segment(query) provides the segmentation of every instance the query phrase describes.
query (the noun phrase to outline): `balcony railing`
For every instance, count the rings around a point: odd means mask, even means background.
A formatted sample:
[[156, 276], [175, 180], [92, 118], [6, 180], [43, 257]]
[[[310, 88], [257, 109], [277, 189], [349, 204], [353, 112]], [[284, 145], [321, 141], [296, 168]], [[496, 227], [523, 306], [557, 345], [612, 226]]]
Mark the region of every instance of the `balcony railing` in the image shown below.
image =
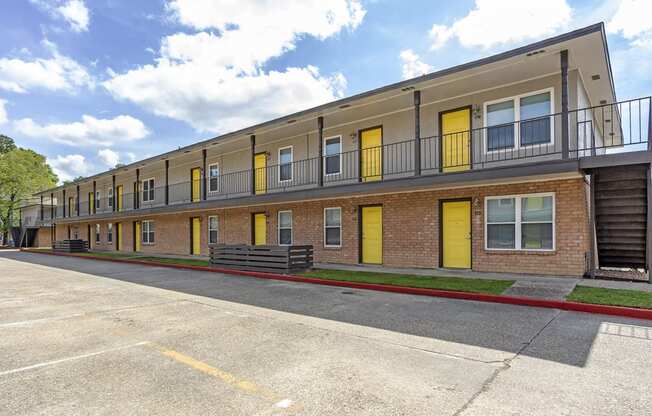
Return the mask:
[[[67, 205], [65, 217], [85, 216], [116, 211], [126, 211], [210, 200], [229, 199], [252, 195], [262, 195], [282, 192], [364, 182], [373, 182], [424, 175], [440, 175], [505, 166], [578, 158], [635, 150], [647, 150], [651, 129], [651, 97], [632, 100], [569, 111], [567, 115], [568, 134], [563, 135], [564, 115], [559, 113], [518, 121], [435, 136], [412, 139], [397, 140], [381, 146], [354, 150], [326, 156], [299, 160], [288, 163], [227, 173], [198, 180], [172, 184], [134, 193], [117, 194], [114, 202], [104, 197], [90, 205], [86, 199], [79, 202], [79, 213], [76, 212], [76, 199], [71, 211]], [[54, 218], [63, 218], [64, 207], [60, 205], [53, 210]], [[420, 150], [419, 157], [415, 151], [418, 145]], [[416, 170], [418, 157], [421, 168]], [[49, 212], [49, 207], [45, 206], [43, 212]]]

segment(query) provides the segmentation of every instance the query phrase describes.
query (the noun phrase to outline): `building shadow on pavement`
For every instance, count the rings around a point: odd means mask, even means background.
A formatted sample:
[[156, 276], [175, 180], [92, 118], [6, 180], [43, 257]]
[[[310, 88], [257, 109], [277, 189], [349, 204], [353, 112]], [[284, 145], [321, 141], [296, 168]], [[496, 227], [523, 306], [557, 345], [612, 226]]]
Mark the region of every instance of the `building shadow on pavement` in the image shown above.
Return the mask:
[[0, 257], [27, 263], [53, 267], [193, 295], [329, 320], [358, 325], [450, 342], [528, 356], [575, 366], [584, 366], [598, 335], [607, 336], [642, 337], [652, 341], [652, 322], [583, 313], [563, 312], [558, 310], [408, 295], [270, 280], [224, 274], [90, 260], [11, 251], [0, 251]]

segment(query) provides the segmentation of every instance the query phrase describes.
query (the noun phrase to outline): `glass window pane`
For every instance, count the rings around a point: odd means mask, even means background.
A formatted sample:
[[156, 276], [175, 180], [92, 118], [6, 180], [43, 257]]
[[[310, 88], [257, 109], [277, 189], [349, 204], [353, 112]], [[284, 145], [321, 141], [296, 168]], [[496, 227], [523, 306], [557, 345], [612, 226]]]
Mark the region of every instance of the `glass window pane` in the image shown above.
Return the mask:
[[488, 151], [515, 147], [514, 146], [514, 127], [515, 126], [512, 124], [494, 127], [489, 127], [487, 130], [487, 147]]
[[513, 100], [509, 100], [504, 102], [493, 104], [487, 105], [487, 126], [494, 126], [509, 123], [513, 123], [515, 120], [514, 104]]
[[281, 229], [279, 232], [279, 243], [284, 245], [288, 245], [292, 244], [291, 237], [291, 229]]
[[506, 222], [515, 222], [515, 198], [502, 198], [500, 199], [491, 199], [487, 200], [487, 223]]
[[219, 170], [218, 165], [211, 165], [209, 169], [209, 173], [210, 177], [214, 177], [219, 175]]
[[292, 165], [290, 164], [284, 164], [280, 166], [280, 180], [283, 181], [292, 179]]
[[336, 174], [340, 172], [340, 155], [335, 155], [337, 156], [330, 156], [326, 158], [326, 174]]
[[332, 138], [334, 139], [330, 139], [326, 140], [325, 149], [325, 153], [324, 153], [326, 156], [339, 154], [341, 152], [340, 149], [340, 139], [338, 138]]
[[515, 225], [511, 224], [489, 224], [487, 227], [487, 247], [497, 249], [515, 249]]
[[549, 115], [551, 111], [550, 92], [544, 93], [521, 98], [520, 101], [520, 119], [523, 120]]
[[328, 226], [340, 226], [341, 220], [341, 213], [340, 209], [328, 209], [326, 210], [326, 214], [325, 225]]
[[209, 229], [214, 230], [216, 230], [218, 226], [218, 218], [214, 216], [210, 216], [212, 217], [209, 217]]
[[543, 224], [522, 224], [521, 233], [522, 233], [521, 242], [521, 248], [526, 249], [552, 249], [552, 229], [553, 225], [550, 223], [545, 223]]
[[522, 199], [522, 207], [521, 209], [522, 213], [521, 217], [523, 222], [544, 221], [552, 221], [552, 211], [553, 209], [552, 196], [547, 196], [545, 197], [527, 197]]
[[291, 212], [283, 212], [279, 213], [279, 227], [282, 228], [291, 228], [292, 226], [292, 216]]
[[334, 227], [330, 228], [326, 228], [326, 245], [340, 245], [340, 228], [338, 227]]
[[209, 182], [210, 191], [217, 191], [218, 187], [218, 179], [216, 178], [211, 178]]
[[291, 163], [292, 159], [292, 150], [291, 148], [288, 148], [280, 150], [280, 164], [282, 164]]
[[528, 145], [542, 143], [549, 143], [551, 140], [551, 135], [550, 118], [541, 118], [523, 122], [520, 123], [520, 137], [521, 145]]
[[217, 231], [215, 230], [211, 230], [213, 231], [209, 231], [209, 244], [216, 244], [217, 242]]

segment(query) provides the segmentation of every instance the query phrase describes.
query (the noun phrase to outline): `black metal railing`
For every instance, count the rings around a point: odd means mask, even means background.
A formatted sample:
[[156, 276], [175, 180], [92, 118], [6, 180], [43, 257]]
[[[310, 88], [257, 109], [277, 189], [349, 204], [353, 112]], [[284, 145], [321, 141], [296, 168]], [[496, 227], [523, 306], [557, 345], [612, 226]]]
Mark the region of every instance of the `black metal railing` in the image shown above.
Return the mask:
[[[70, 208], [66, 204], [65, 217], [86, 216], [116, 211], [127, 211], [208, 200], [225, 199], [311, 188], [363, 182], [372, 182], [413, 176], [418, 172], [422, 175], [435, 175], [505, 166], [565, 159], [574, 159], [632, 150], [647, 150], [652, 128], [651, 97], [631, 100], [569, 111], [567, 115], [559, 113], [501, 124], [485, 126], [469, 130], [422, 138], [418, 141], [420, 148], [420, 170], [416, 169], [417, 164], [416, 139], [397, 140], [380, 146], [353, 150], [330, 155], [299, 160], [287, 163], [226, 173], [197, 180], [172, 184], [136, 193], [116, 194], [115, 199], [102, 198], [94, 202], [94, 206], [83, 200], [79, 202], [79, 213], [76, 212], [76, 199]], [[54, 211], [54, 218], [64, 218], [64, 206], [58, 205]], [[563, 117], [567, 117], [569, 129], [566, 134], [562, 131]], [[44, 205], [44, 212], [49, 212], [50, 207]], [[320, 182], [320, 164], [323, 177]]]

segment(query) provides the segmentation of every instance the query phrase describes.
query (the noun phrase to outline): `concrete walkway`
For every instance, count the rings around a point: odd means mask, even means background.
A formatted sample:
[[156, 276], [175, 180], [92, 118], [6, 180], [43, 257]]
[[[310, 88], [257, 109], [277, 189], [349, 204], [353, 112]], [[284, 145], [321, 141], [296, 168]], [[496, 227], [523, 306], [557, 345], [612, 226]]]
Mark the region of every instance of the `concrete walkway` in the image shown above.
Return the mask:
[[367, 265], [348, 265], [325, 263], [316, 263], [314, 268], [386, 273], [406, 274], [422, 276], [437, 276], [500, 280], [515, 280], [514, 284], [503, 293], [507, 295], [559, 300], [564, 300], [567, 295], [571, 293], [577, 285], [595, 287], [634, 290], [652, 292], [652, 284], [645, 282], [634, 282], [603, 280], [583, 279], [570, 277], [498, 273], [477, 272], [466, 270], [409, 268], [402, 268]]

